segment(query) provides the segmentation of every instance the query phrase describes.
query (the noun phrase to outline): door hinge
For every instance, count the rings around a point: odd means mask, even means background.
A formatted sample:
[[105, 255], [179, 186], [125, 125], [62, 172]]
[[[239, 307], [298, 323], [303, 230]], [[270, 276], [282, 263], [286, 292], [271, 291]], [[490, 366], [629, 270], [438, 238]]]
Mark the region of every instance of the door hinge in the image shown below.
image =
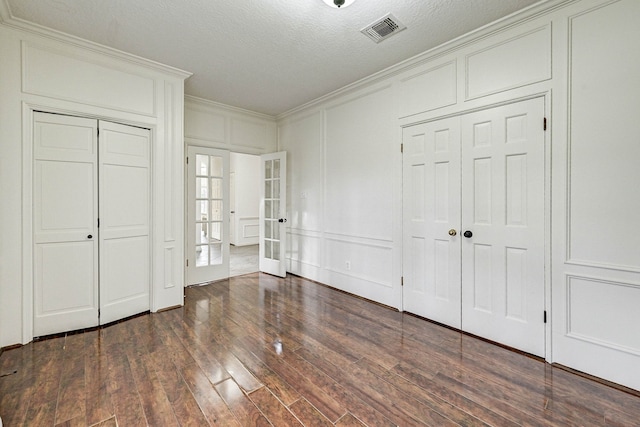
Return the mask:
[[543, 130], [546, 131], [547, 129], [547, 120], [546, 116], [543, 120]]
[[186, 157], [186, 164], [189, 164], [189, 157]]
[[188, 258], [186, 261], [186, 267], [190, 266], [189, 265]]
[[547, 312], [545, 309], [544, 314], [543, 318], [544, 316], [544, 322], [546, 325], [547, 321]]
[[100, 319], [101, 312], [100, 308], [99, 310], [98, 308], [98, 316]]
[[401, 153], [403, 153], [403, 148], [404, 144], [402, 142], [401, 144], [401, 148], [400, 146], [401, 150], [400, 148]]
[[402, 275], [401, 280], [401, 286], [404, 286], [404, 278]]
[[100, 225], [100, 218], [98, 218], [97, 221], [97, 226], [99, 229]]

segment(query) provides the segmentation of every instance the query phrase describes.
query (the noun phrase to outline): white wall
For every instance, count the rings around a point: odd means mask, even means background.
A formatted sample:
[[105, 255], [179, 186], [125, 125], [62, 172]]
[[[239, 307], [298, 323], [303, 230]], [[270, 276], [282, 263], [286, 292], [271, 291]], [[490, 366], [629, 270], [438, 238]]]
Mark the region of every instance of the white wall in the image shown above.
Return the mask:
[[32, 193], [32, 125], [34, 110], [110, 120], [151, 129], [152, 141], [152, 233], [151, 306], [153, 311], [182, 304], [183, 274], [183, 86], [187, 73], [83, 41], [13, 21], [5, 10], [0, 10], [3, 20], [0, 26], [0, 141], [0, 293], [0, 347], [28, 342], [33, 338]]
[[238, 246], [254, 245], [259, 243], [260, 168], [261, 166], [260, 156], [237, 153], [230, 153], [230, 171], [232, 176], [231, 180], [233, 183], [230, 190], [231, 196], [231, 208], [233, 212], [231, 216], [232, 239], [231, 244]]
[[402, 198], [400, 141], [402, 127], [536, 97], [543, 97], [549, 126], [545, 141], [545, 277], [546, 308], [550, 315], [546, 331], [546, 360], [563, 364], [640, 390], [640, 320], [637, 309], [640, 305], [640, 257], [635, 230], [640, 229], [640, 199], [638, 159], [638, 127], [640, 88], [636, 81], [640, 71], [639, 30], [633, 19], [640, 15], [640, 3], [635, 0], [550, 1], [451, 42], [278, 117], [279, 149], [288, 151], [288, 271], [402, 310], [401, 266], [403, 237], [401, 223]]

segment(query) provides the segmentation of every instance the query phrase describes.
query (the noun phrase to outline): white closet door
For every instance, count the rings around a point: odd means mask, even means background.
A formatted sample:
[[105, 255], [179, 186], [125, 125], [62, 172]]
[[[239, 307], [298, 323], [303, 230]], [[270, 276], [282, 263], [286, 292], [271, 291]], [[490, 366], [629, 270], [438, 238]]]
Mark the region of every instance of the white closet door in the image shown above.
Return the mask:
[[285, 253], [286, 249], [286, 177], [286, 151], [261, 155], [261, 186], [260, 219], [259, 231], [260, 235], [259, 254], [259, 267], [260, 271], [281, 277], [286, 277]]
[[405, 234], [403, 252], [403, 306], [405, 310], [456, 328], [461, 328], [460, 281], [460, 238], [457, 234], [460, 220], [460, 119], [456, 117], [407, 128], [403, 134], [403, 217]]
[[97, 223], [98, 200], [96, 192], [97, 184], [96, 144], [97, 140], [97, 120], [40, 113], [36, 113], [34, 124], [34, 186], [33, 190], [34, 210], [34, 337], [60, 332], [96, 326], [98, 322], [98, 254]]
[[462, 237], [462, 329], [475, 334], [538, 356], [545, 356], [544, 299], [544, 133], [543, 129], [544, 107], [543, 99], [539, 98], [462, 116], [462, 207], [462, 231], [471, 237]]
[[100, 323], [105, 324], [132, 315], [149, 310], [150, 306], [150, 165], [150, 136], [148, 130], [109, 122], [100, 121], [99, 183], [100, 195]]

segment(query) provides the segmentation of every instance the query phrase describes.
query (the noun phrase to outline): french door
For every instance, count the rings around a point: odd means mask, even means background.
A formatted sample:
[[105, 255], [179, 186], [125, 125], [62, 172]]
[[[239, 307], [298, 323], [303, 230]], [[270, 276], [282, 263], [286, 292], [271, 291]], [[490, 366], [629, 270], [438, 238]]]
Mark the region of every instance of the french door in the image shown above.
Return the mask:
[[403, 305], [405, 310], [542, 357], [545, 351], [544, 304], [544, 141], [543, 126], [544, 102], [540, 98], [411, 127], [404, 130], [403, 141], [405, 147], [403, 159], [404, 212]]
[[259, 247], [259, 267], [260, 271], [281, 277], [286, 277], [285, 257], [286, 251], [286, 186], [286, 152], [278, 152], [261, 156], [260, 224], [259, 229], [260, 242]]
[[199, 284], [229, 278], [229, 230], [229, 151], [191, 146], [188, 149], [188, 180], [187, 191], [188, 195], [187, 210], [187, 285]]
[[38, 336], [96, 326], [148, 310], [150, 306], [149, 251], [149, 204], [150, 135], [148, 130], [90, 119], [35, 112], [33, 153], [34, 171], [34, 335]]

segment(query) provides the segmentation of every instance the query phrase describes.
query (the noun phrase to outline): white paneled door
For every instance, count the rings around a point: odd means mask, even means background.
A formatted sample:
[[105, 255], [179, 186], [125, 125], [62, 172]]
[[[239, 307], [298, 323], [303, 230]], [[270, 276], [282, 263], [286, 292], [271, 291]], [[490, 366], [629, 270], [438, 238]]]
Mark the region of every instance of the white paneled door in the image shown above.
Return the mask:
[[462, 319], [464, 330], [538, 356], [545, 356], [544, 297], [544, 105], [542, 97], [463, 116], [462, 121]]
[[544, 297], [544, 101], [540, 98], [407, 128], [403, 134], [404, 151], [404, 287], [403, 291], [404, 309], [463, 330], [539, 356], [545, 356]]
[[188, 196], [187, 213], [188, 217], [187, 258], [187, 284], [191, 285], [229, 278], [229, 258], [230, 248], [229, 233], [230, 229], [229, 220], [229, 151], [191, 146], [188, 149]]
[[456, 328], [461, 328], [460, 246], [461, 240], [457, 233], [460, 220], [460, 135], [459, 117], [405, 128], [403, 140], [403, 174], [404, 228], [405, 237], [403, 241], [404, 265], [403, 294], [404, 310], [417, 314]]
[[95, 326], [149, 310], [149, 181], [150, 139], [148, 130], [82, 118], [40, 113], [35, 113], [34, 132], [34, 336], [38, 336]]
[[33, 154], [34, 158], [34, 222], [33, 226], [34, 260], [34, 336], [39, 336], [98, 325], [99, 296], [98, 291], [98, 209], [97, 124], [96, 120], [73, 117], [35, 113]]
[[278, 152], [261, 156], [261, 184], [260, 207], [260, 220], [259, 233], [260, 237], [259, 250], [259, 269], [263, 272], [282, 277], [286, 277], [285, 252], [286, 248], [285, 241], [286, 232], [285, 225], [287, 221], [286, 214], [286, 152]]
[[149, 310], [150, 306], [150, 179], [150, 139], [148, 130], [104, 121], [99, 121], [99, 159], [100, 253], [100, 323], [105, 324], [138, 313]]

